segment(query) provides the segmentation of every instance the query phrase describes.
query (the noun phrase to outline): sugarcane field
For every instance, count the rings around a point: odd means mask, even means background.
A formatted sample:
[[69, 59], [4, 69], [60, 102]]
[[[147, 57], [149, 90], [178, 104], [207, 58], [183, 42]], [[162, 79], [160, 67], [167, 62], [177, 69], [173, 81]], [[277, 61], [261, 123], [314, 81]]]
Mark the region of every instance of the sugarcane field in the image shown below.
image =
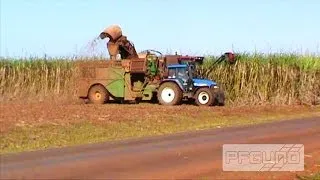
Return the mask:
[[[288, 179], [307, 180], [320, 179], [320, 75], [319, 27], [312, 20], [318, 15], [319, 2], [285, 2], [271, 1], [265, 4], [257, 2], [175, 1], [95, 2], [37, 1], [0, 1], [1, 12], [0, 95], [0, 179]], [[227, 8], [213, 10], [209, 8], [215, 3]], [[239, 6], [246, 10], [239, 14]], [[162, 13], [156, 13], [155, 9], [163, 9]], [[299, 17], [294, 11], [301, 12]]]

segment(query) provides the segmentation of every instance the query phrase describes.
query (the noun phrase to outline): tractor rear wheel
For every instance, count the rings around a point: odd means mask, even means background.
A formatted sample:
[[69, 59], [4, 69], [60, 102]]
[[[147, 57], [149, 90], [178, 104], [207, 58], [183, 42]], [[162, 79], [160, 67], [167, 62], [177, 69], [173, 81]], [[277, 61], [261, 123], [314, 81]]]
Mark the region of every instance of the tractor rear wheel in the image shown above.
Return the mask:
[[197, 91], [195, 95], [195, 101], [196, 105], [201, 106], [211, 106], [213, 104], [214, 100], [214, 96], [212, 92], [211, 92], [209, 88], [201, 88], [198, 90]]
[[175, 105], [180, 104], [180, 103], [182, 100], [183, 93], [181, 89], [180, 89], [178, 85], [172, 82], [164, 82], [160, 87], [157, 94], [159, 103], [163, 105]]
[[105, 87], [101, 85], [95, 85], [91, 87], [88, 93], [88, 98], [90, 102], [90, 103], [95, 104], [103, 104], [107, 101], [109, 100], [109, 94]]

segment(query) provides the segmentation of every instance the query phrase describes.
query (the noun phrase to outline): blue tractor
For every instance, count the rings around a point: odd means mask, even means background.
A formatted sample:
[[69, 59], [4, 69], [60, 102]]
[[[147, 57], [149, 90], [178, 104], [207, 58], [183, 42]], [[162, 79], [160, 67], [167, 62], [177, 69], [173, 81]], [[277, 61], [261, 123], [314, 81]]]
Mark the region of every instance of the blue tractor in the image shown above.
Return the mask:
[[157, 98], [160, 104], [165, 105], [175, 105], [179, 104], [184, 100], [194, 100], [195, 104], [199, 106], [207, 106], [216, 105], [223, 106], [225, 103], [225, 96], [223, 91], [216, 82], [211, 80], [197, 77], [196, 72], [196, 64], [202, 64], [204, 57], [195, 57], [183, 56], [175, 57], [170, 57], [165, 58], [172, 62], [167, 65], [167, 73], [168, 73], [162, 81], [158, 89]]

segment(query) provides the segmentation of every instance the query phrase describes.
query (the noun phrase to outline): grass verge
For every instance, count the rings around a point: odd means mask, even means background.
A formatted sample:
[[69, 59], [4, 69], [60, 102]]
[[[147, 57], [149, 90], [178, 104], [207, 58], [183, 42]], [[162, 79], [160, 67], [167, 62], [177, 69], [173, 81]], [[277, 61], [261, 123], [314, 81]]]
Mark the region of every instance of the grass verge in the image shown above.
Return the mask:
[[202, 113], [196, 118], [186, 115], [172, 116], [169, 118], [159, 120], [155, 119], [140, 119], [138, 118], [134, 121], [126, 121], [112, 122], [104, 124], [99, 124], [88, 121], [66, 124], [46, 124], [38, 126], [30, 126], [17, 127], [1, 135], [0, 154], [36, 150], [59, 147], [107, 141], [141, 137], [161, 135], [180, 132], [202, 130], [234, 126], [251, 125], [272, 122], [281, 120], [285, 120], [308, 117], [315, 116], [320, 116], [319, 110], [312, 112], [298, 112], [290, 114], [278, 112], [274, 113], [248, 114], [244, 114], [243, 116], [227, 115], [212, 116], [210, 113]]
[[298, 180], [320, 180], [320, 172], [317, 173], [309, 176], [303, 176], [297, 175]]

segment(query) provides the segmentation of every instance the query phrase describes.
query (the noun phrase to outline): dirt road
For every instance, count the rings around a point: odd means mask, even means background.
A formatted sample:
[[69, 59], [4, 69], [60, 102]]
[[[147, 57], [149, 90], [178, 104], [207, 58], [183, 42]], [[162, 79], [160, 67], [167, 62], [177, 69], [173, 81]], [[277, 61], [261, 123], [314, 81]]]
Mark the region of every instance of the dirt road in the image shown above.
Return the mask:
[[1, 156], [1, 179], [14, 178], [26, 178], [30, 179], [39, 178], [51, 179], [72, 178], [83, 178], [90, 179], [97, 178], [112, 179], [135, 178], [197, 178], [201, 177], [206, 178], [221, 178], [226, 179], [230, 178], [265, 179], [274, 178], [279, 179], [287, 178], [291, 179], [295, 177], [295, 172], [225, 172], [222, 171], [222, 145], [226, 143], [302, 143], [305, 147], [305, 167], [306, 171], [301, 173], [309, 173], [320, 171], [320, 117], [300, 119], [246, 127], [229, 128], [186, 133], [157, 137], [139, 139], [110, 143], [104, 143], [57, 149]]

